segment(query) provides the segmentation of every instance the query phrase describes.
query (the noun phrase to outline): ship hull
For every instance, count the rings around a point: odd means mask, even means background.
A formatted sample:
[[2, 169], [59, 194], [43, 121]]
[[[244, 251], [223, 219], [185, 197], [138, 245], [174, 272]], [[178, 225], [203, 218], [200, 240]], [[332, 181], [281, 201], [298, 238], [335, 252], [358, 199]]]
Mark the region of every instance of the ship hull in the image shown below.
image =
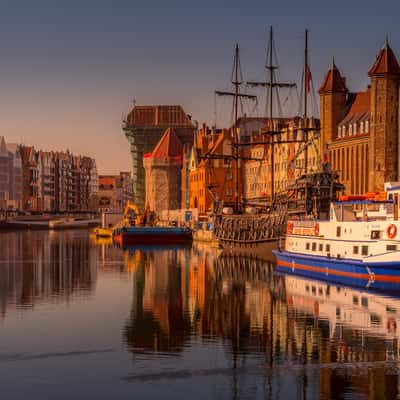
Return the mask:
[[306, 255], [285, 251], [273, 250], [277, 260], [277, 271], [282, 272], [287, 272], [302, 276], [331, 282], [345, 285], [382, 290], [400, 290], [400, 260], [396, 261], [375, 263], [368, 263], [356, 260], [342, 259]]
[[164, 245], [189, 243], [192, 239], [192, 234], [191, 230], [185, 228], [165, 227], [124, 227], [126, 228], [117, 229], [114, 233], [114, 241], [121, 246], [127, 246], [140, 244], [149, 245], [162, 244]]

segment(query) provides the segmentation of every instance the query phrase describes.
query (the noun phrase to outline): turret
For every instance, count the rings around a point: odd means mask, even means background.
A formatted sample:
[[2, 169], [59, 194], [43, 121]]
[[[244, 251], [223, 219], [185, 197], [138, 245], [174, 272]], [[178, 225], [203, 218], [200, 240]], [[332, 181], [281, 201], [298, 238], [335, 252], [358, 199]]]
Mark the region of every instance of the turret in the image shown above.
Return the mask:
[[338, 125], [344, 116], [347, 95], [348, 91], [346, 87], [345, 80], [341, 75], [333, 59], [332, 61], [332, 65], [325, 75], [324, 80], [319, 90], [320, 98], [320, 107], [321, 129], [320, 148], [321, 156], [326, 156], [326, 150], [327, 144], [334, 140], [337, 136]]
[[383, 190], [385, 181], [397, 181], [399, 176], [398, 153], [398, 121], [399, 99], [400, 68], [396, 58], [386, 39], [385, 43], [379, 52], [374, 63], [368, 73], [371, 79], [371, 120], [369, 158], [369, 189], [372, 191], [379, 191]]

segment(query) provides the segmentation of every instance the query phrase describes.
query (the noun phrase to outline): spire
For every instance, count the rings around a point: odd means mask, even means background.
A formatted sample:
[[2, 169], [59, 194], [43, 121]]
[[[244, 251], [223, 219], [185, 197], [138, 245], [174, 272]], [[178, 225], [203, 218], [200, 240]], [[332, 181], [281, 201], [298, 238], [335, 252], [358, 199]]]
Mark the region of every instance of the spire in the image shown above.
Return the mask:
[[327, 72], [325, 76], [324, 80], [319, 90], [319, 94], [329, 93], [347, 92], [347, 90], [344, 79], [341, 75], [337, 67], [336, 68], [334, 57], [332, 57], [332, 63], [330, 68]]
[[389, 74], [400, 75], [400, 67], [393, 51], [389, 45], [388, 40], [388, 35], [386, 37], [384, 45], [379, 52], [374, 63], [368, 72], [369, 76], [374, 76], [384, 74]]

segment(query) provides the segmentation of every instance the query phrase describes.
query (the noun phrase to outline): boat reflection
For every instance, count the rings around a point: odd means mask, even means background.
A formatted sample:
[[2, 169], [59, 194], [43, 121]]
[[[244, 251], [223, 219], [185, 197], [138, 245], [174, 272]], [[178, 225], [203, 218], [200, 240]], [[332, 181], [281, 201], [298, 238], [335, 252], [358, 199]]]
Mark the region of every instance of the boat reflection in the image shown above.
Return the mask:
[[[343, 398], [357, 392], [361, 397], [378, 395], [382, 398], [392, 398], [398, 394], [398, 372], [387, 372], [387, 362], [399, 360], [400, 299], [370, 292], [342, 287], [291, 275], [276, 274], [274, 265], [270, 262], [224, 254], [197, 248], [192, 250], [165, 250], [145, 252], [138, 250], [130, 255], [135, 264], [133, 275], [134, 293], [130, 315], [123, 329], [123, 339], [130, 352], [150, 356], [182, 354], [200, 340], [205, 347], [222, 345], [235, 380], [234, 391], [246, 384], [241, 379], [241, 368], [247, 368], [265, 378], [269, 388], [264, 397], [276, 399], [302, 392], [303, 398]], [[296, 380], [288, 386], [285, 375], [288, 368], [295, 370]]]

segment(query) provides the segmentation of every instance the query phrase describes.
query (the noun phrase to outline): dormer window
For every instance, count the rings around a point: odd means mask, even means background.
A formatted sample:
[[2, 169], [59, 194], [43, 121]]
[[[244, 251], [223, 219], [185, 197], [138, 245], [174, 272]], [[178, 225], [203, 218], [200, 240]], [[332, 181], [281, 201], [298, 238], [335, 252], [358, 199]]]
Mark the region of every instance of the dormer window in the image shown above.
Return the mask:
[[365, 121], [365, 133], [369, 133], [369, 121], [367, 121], [369, 120]]
[[356, 135], [357, 133], [357, 125], [355, 122], [353, 125], [353, 135]]
[[364, 134], [364, 123], [363, 120], [360, 124], [360, 134]]
[[344, 137], [346, 134], [346, 128], [347, 127], [343, 126], [342, 127], [341, 137]]

